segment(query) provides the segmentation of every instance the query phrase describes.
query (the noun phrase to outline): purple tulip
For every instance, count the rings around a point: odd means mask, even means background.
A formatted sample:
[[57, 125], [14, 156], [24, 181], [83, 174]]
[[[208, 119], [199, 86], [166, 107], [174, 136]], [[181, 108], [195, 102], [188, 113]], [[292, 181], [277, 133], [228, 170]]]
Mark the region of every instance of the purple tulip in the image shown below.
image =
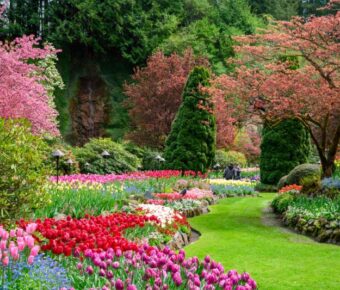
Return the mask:
[[115, 288], [118, 290], [123, 290], [124, 288], [124, 284], [122, 280], [121, 279], [117, 279], [115, 283]]

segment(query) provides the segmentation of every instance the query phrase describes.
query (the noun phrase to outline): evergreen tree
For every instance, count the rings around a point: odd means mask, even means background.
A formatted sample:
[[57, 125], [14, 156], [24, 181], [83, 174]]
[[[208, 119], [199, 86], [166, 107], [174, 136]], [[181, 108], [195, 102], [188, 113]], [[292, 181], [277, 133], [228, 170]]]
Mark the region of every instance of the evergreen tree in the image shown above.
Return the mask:
[[213, 105], [211, 101], [211, 97], [201, 89], [202, 86], [206, 87], [209, 86], [209, 79], [210, 75], [208, 70], [203, 67], [196, 67], [190, 74], [183, 93], [183, 102], [180, 107], [172, 126], [171, 132], [167, 139], [164, 156], [166, 160], [166, 167], [170, 169], [189, 170], [204, 172], [211, 166], [215, 155], [216, 139], [216, 126], [215, 119], [213, 115]]
[[283, 121], [276, 125], [265, 124], [263, 129], [262, 138], [260, 164], [260, 168], [261, 182], [265, 184], [276, 184], [282, 176], [286, 175], [295, 167], [300, 164], [307, 162], [311, 151], [311, 146], [309, 134], [308, 132], [301, 122], [295, 119], [290, 119]]

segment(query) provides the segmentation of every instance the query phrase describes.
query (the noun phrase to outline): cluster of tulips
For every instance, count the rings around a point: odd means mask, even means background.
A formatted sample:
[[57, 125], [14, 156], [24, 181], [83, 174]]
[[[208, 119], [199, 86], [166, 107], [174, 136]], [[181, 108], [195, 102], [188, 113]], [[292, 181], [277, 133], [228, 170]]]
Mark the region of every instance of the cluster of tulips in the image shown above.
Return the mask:
[[159, 193], [155, 194], [155, 198], [159, 199], [168, 200], [192, 199], [194, 200], [201, 199], [213, 198], [213, 192], [210, 190], [201, 189], [197, 188], [194, 188], [187, 190], [185, 194], [183, 195], [179, 193], [175, 192], [176, 193]]
[[[121, 174], [108, 174], [104, 175], [94, 174], [79, 174], [60, 176], [59, 179], [60, 182], [73, 182], [108, 183], [117, 181], [134, 180], [142, 180], [152, 178], [165, 178], [178, 177], [182, 175], [182, 171], [176, 170], [158, 170], [154, 171], [144, 171], [132, 172]], [[192, 171], [185, 171], [183, 176], [197, 176], [204, 177], [204, 175], [200, 173], [196, 174], [196, 172]], [[57, 179], [56, 176], [53, 176], [50, 178], [52, 182], [56, 182]]]
[[181, 249], [178, 254], [166, 247], [162, 249], [155, 248], [147, 245], [143, 245], [135, 252], [130, 251], [124, 252], [118, 250], [110, 249], [100, 252], [96, 252], [89, 250], [85, 251], [83, 261], [78, 263], [77, 267], [86, 280], [95, 274], [98, 288], [91, 289], [115, 289], [120, 290], [127, 289], [131, 290], [140, 289], [184, 289], [197, 290], [202, 289], [249, 290], [256, 289], [256, 282], [246, 273], [240, 274], [233, 270], [226, 272], [221, 264], [214, 261], [208, 256], [202, 261], [195, 257], [186, 259], [185, 252]]
[[[48, 218], [42, 221], [38, 219], [36, 222], [38, 235], [35, 236], [41, 245], [42, 250], [46, 251], [50, 251], [58, 255], [63, 254], [67, 256], [73, 255], [77, 256], [84, 251], [89, 249], [97, 251], [105, 250], [109, 248], [120, 249], [124, 251], [137, 249], [137, 245], [133, 242], [126, 239], [123, 235], [125, 229], [137, 227], [143, 227], [148, 222], [156, 224], [160, 221], [154, 216], [137, 215], [124, 213], [116, 213], [106, 216], [89, 216], [79, 219], [74, 219], [70, 217], [66, 219], [58, 220], [52, 218]], [[21, 225], [26, 226], [23, 220]]]
[[7, 267], [10, 263], [10, 259], [12, 262], [19, 261], [20, 255], [24, 252], [28, 252], [28, 256], [27, 263], [32, 265], [34, 258], [38, 255], [40, 248], [38, 245], [35, 245], [35, 241], [32, 235], [35, 231], [38, 224], [33, 223], [26, 225], [26, 230], [19, 228], [13, 229], [8, 232], [0, 225], [0, 259], [2, 266]]
[[293, 191], [300, 192], [302, 188], [302, 186], [295, 184], [291, 184], [293, 185], [289, 185], [285, 186], [279, 190], [279, 193], [283, 193]]

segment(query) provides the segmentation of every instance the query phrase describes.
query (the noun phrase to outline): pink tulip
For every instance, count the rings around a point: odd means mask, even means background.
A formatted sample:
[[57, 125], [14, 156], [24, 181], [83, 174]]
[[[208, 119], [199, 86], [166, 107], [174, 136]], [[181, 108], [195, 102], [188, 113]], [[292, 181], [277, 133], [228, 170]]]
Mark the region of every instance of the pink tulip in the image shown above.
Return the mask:
[[34, 256], [31, 256], [31, 254], [28, 258], [27, 263], [31, 265], [32, 263], [33, 265], [34, 260]]
[[9, 238], [9, 233], [5, 230], [3, 230], [2, 233], [2, 237], [5, 241], [6, 240]]
[[25, 249], [25, 245], [26, 246], [24, 241], [17, 241], [19, 251], [23, 251]]
[[10, 229], [10, 237], [12, 237], [12, 238], [16, 236], [16, 230], [12, 229], [11, 231]]
[[9, 257], [7, 256], [5, 256], [2, 261], [2, 262], [4, 266], [8, 266], [9, 262]]
[[11, 256], [12, 256], [14, 260], [17, 260], [19, 258], [18, 247], [14, 246], [13, 246], [9, 248]]
[[35, 223], [30, 223], [32, 224], [28, 224], [26, 228], [26, 232], [29, 234], [31, 234], [35, 232], [37, 228], [37, 224]]
[[1, 240], [0, 243], [0, 248], [1, 250], [5, 250], [7, 247], [7, 240], [5, 239], [3, 240]]
[[17, 230], [17, 237], [22, 237], [24, 232], [23, 229], [19, 228]]
[[34, 246], [31, 250], [30, 255], [35, 257], [36, 256], [37, 256], [40, 249], [40, 247], [36, 245], [37, 246]]
[[31, 236], [25, 236], [24, 238], [26, 245], [30, 248], [32, 248], [34, 245], [34, 238]]

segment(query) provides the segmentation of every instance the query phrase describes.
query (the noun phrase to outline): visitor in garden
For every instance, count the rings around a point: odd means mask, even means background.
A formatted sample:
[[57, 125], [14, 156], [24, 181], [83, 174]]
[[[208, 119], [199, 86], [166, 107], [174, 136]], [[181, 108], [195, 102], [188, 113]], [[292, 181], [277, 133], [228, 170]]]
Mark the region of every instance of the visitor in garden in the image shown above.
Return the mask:
[[223, 176], [226, 180], [230, 180], [233, 179], [234, 173], [234, 165], [232, 164], [230, 164], [225, 168]]
[[241, 178], [241, 169], [239, 165], [236, 165], [233, 169], [233, 179], [238, 180], [242, 179]]

